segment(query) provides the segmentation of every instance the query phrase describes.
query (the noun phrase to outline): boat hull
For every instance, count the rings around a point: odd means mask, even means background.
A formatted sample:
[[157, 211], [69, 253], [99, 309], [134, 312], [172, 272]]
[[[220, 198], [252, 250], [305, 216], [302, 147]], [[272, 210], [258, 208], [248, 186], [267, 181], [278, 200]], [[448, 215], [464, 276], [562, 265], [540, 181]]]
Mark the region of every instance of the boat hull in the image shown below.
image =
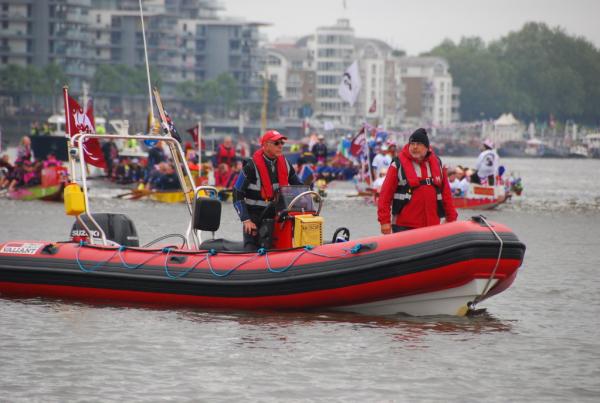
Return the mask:
[[497, 206], [506, 202], [507, 196], [501, 196], [497, 198], [476, 198], [453, 197], [453, 203], [455, 208], [462, 209], [485, 210], [493, 209], [497, 207]]
[[453, 203], [455, 208], [464, 209], [487, 210], [492, 209], [505, 202], [511, 196], [506, 191], [503, 185], [492, 186], [470, 183], [468, 188], [467, 197], [453, 197]]
[[62, 193], [63, 187], [62, 183], [57, 185], [45, 186], [36, 186], [20, 188], [8, 192], [7, 195], [8, 199], [27, 201], [35, 200], [58, 201], [62, 200]]
[[122, 249], [86, 246], [70, 243], [57, 245], [18, 241], [0, 244], [0, 295], [15, 297], [52, 297], [104, 303], [122, 302], [154, 306], [207, 308], [234, 310], [270, 310], [321, 311], [336, 310], [383, 315], [402, 313], [416, 315], [457, 314], [458, 310], [483, 292], [482, 284], [489, 282], [492, 286], [482, 300], [510, 286], [523, 259], [525, 247], [507, 228], [494, 224], [504, 243], [501, 259], [497, 262], [499, 243], [489, 229], [471, 221], [414, 230], [409, 232], [363, 239], [358, 242], [326, 245], [311, 250], [301, 249], [268, 252], [264, 254], [211, 254], [204, 251]]

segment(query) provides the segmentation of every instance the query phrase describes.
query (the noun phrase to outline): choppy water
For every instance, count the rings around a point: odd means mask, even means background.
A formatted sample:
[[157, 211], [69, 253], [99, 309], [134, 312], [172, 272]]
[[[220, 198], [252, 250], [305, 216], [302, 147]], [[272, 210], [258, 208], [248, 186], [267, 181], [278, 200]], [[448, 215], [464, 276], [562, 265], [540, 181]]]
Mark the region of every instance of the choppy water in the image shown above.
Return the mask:
[[[52, 300], [0, 300], [0, 401], [336, 401], [444, 401], [467, 402], [496, 401], [599, 401], [600, 388], [600, 180], [595, 177], [600, 170], [600, 160], [504, 160], [506, 165], [525, 179], [525, 195], [485, 215], [510, 226], [527, 246], [525, 262], [513, 287], [484, 303], [489, 314], [474, 318], [380, 318], [349, 314], [269, 314], [183, 310], [157, 310], [118, 306], [95, 306]], [[0, 200], [0, 241], [12, 239], [66, 239], [72, 221], [63, 215], [61, 204]], [[96, 188], [95, 211], [125, 212], [135, 221], [143, 243], [166, 233], [184, 232], [186, 213], [184, 207], [110, 199], [110, 192]], [[323, 211], [328, 235], [338, 226], [349, 225], [353, 238], [377, 232], [374, 207], [358, 199], [345, 197], [344, 186], [333, 186]], [[221, 233], [240, 238], [238, 224], [229, 205], [225, 205]], [[464, 220], [476, 212], [460, 211]], [[456, 158], [444, 162], [470, 163]]]

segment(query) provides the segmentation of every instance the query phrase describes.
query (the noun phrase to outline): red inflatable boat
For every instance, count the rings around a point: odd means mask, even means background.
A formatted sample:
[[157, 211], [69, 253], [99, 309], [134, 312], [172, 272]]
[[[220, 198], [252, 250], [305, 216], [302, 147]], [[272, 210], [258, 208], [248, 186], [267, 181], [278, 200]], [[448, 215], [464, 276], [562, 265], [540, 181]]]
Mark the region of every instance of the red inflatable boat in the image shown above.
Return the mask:
[[[240, 245], [223, 239], [202, 240], [202, 233], [218, 231], [222, 204], [217, 198], [205, 195], [219, 193], [212, 187], [194, 187], [187, 165], [181, 164], [178, 171], [191, 218], [179, 245], [153, 246], [165, 236], [140, 248], [134, 224], [123, 214], [91, 214], [87, 193], [85, 168], [81, 168], [79, 181], [82, 187], [72, 181], [65, 189], [65, 211], [78, 219], [71, 232], [71, 240], [66, 242], [36, 241], [12, 241], [0, 243], [0, 296], [21, 297], [50, 297], [108, 303], [122, 302], [165, 307], [190, 307], [235, 310], [270, 310], [321, 311], [336, 310], [379, 315], [403, 313], [414, 315], [465, 314], [479, 302], [510, 287], [523, 260], [525, 247], [510, 229], [500, 224], [487, 222], [483, 217], [399, 233], [351, 240], [347, 229], [339, 228], [330, 244], [323, 243], [323, 218], [319, 216], [322, 200], [316, 192], [282, 188], [280, 192], [287, 208], [275, 218], [274, 230], [268, 233], [270, 246], [249, 252]], [[176, 161], [185, 161], [183, 151], [178, 142], [168, 136], [126, 136], [131, 138], [163, 140], [168, 143]], [[114, 135], [83, 134], [71, 139], [71, 155], [83, 155], [82, 145], [87, 137], [121, 137]]]
[[523, 260], [525, 247], [507, 227], [496, 223], [490, 223], [495, 233], [482, 221], [466, 221], [353, 241], [279, 251], [259, 251], [255, 253], [243, 253], [212, 249], [193, 251], [171, 247], [155, 248], [92, 245], [73, 242], [59, 243], [32, 241], [13, 241], [0, 244], [0, 295], [24, 297], [52, 297], [90, 301], [129, 302], [161, 306], [215, 308], [238, 310], [338, 310], [381, 315], [404, 313], [413, 315], [458, 314], [467, 306], [501, 292], [511, 285]]

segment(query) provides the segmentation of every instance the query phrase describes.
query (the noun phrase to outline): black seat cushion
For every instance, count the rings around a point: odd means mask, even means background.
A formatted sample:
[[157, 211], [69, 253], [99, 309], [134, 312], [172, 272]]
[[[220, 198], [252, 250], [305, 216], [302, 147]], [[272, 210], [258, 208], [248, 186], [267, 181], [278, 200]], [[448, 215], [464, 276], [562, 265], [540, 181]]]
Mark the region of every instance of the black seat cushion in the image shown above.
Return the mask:
[[232, 241], [224, 239], [212, 239], [201, 242], [200, 249], [208, 250], [213, 249], [217, 251], [242, 252], [244, 251], [244, 243], [241, 241]]

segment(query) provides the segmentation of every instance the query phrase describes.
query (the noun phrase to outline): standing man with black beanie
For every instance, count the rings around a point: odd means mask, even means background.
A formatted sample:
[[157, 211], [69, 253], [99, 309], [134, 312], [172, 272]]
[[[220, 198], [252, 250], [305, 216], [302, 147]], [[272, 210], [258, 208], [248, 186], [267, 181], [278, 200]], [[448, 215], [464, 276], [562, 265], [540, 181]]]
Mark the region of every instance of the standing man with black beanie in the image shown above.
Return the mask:
[[431, 149], [427, 132], [424, 128], [419, 128], [412, 133], [407, 144], [401, 150], [390, 166], [381, 189], [378, 205], [378, 220], [381, 226], [381, 232], [385, 234], [440, 224], [440, 219], [445, 218], [447, 223], [457, 220], [457, 214], [452, 201], [452, 196], [447, 176], [440, 160]]

